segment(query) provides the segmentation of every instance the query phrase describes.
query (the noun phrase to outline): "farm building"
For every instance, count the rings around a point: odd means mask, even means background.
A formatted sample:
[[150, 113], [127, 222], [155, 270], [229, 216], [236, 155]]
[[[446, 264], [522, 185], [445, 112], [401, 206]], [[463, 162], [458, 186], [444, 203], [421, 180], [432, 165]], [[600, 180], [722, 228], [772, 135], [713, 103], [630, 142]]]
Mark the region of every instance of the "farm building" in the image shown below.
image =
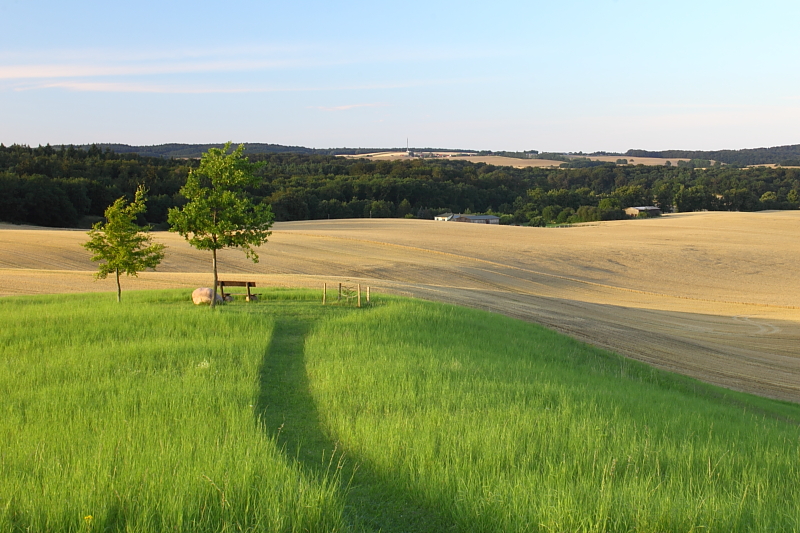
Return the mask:
[[642, 212], [647, 216], [659, 216], [663, 213], [661, 211], [658, 207], [652, 206], [642, 206], [638, 207], [630, 207], [625, 209], [625, 213], [629, 216], [634, 217], [642, 216]]
[[434, 217], [436, 221], [448, 221], [463, 222], [487, 224], [499, 224], [499, 217], [492, 215], [473, 215], [461, 214], [446, 213]]

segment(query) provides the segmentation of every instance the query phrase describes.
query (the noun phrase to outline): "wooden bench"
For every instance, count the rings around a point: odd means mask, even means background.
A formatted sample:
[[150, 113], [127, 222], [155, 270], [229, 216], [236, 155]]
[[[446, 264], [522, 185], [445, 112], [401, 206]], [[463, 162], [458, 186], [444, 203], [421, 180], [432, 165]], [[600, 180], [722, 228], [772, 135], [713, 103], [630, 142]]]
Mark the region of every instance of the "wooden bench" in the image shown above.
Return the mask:
[[251, 293], [251, 287], [256, 287], [256, 283], [248, 281], [228, 281], [219, 280], [217, 283], [220, 290], [220, 294], [223, 300], [226, 298], [225, 287], [246, 287], [246, 293], [228, 293], [229, 296], [240, 295], [245, 296], [245, 300], [249, 302], [251, 301], [255, 301], [259, 295], [257, 294]]

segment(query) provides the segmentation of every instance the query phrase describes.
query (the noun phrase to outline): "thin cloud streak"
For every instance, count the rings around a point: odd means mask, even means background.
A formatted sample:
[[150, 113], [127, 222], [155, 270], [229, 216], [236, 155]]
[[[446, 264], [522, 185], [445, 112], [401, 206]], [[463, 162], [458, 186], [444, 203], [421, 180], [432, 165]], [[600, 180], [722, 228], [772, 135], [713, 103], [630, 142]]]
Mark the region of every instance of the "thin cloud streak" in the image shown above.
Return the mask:
[[190, 87], [153, 85], [130, 83], [94, 82], [57, 82], [43, 84], [35, 86], [22, 88], [16, 88], [16, 91], [23, 91], [47, 89], [64, 89], [77, 92], [136, 93], [173, 94], [197, 94], [232, 93], [269, 92], [268, 90], [260, 89], [234, 88]]
[[[76, 92], [139, 93], [164, 94], [203, 94], [226, 93], [263, 93], [294, 92], [321, 92], [387, 90], [463, 83], [463, 79], [451, 79], [390, 83], [381, 83], [347, 86], [290, 86], [286, 87], [272, 86], [259, 86], [225, 87], [194, 84], [190, 85], [182, 84], [153, 84], [134, 82], [76, 81], [48, 81], [32, 84], [23, 84], [10, 87], [16, 92], [21, 92], [52, 89], [61, 89]], [[316, 108], [331, 111], [344, 110], [352, 107], [379, 106], [387, 104], [354, 104], [349, 106], [321, 107]]]
[[[309, 46], [260, 46], [216, 49], [181, 49], [150, 51], [138, 51], [78, 50], [74, 51], [54, 50], [47, 53], [30, 53], [0, 52], [0, 80], [13, 80], [121, 76], [134, 76], [168, 74], [240, 72], [287, 68], [310, 68], [331, 67], [378, 62], [384, 63], [408, 62], [408, 57], [389, 52], [380, 52], [373, 50], [365, 55], [362, 50], [333, 50], [329, 47]], [[441, 49], [438, 54], [428, 51], [424, 57], [431, 62], [447, 60], [465, 59], [464, 55]], [[497, 55], [484, 50], [480, 56], [490, 57]], [[469, 59], [475, 59], [476, 53], [465, 54]], [[46, 57], [46, 62], [40, 61]]]
[[311, 107], [309, 108], [314, 109], [319, 109], [325, 111], [341, 111], [359, 108], [370, 107], [368, 108], [381, 107], [386, 107], [390, 104], [382, 103], [362, 103], [360, 104], [353, 104], [330, 107], [319, 106]]
[[61, 61], [69, 63], [119, 63], [176, 61], [198, 59], [224, 59], [248, 57], [253, 58], [275, 56], [297, 55], [301, 53], [312, 54], [320, 52], [323, 48], [307, 45], [274, 45], [254, 44], [256, 45], [207, 48], [205, 47], [187, 47], [183, 48], [122, 50], [88, 48], [78, 49], [48, 49], [33, 51], [23, 51], [6, 50], [0, 51], [0, 61], [22, 64], [44, 64], [44, 62]]
[[148, 75], [248, 71], [290, 67], [298, 64], [288, 61], [262, 61], [238, 60], [236, 61], [221, 61], [197, 63], [178, 63], [142, 65], [28, 65], [0, 66], [0, 80], [52, 79], [57, 78], [78, 78], [108, 76], [139, 76]]

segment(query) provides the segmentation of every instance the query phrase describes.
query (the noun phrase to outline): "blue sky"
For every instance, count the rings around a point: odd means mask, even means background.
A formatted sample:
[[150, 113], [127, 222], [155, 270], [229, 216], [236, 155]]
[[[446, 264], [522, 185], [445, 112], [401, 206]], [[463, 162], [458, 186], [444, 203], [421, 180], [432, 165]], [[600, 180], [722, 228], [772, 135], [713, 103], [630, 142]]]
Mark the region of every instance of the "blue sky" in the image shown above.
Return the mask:
[[800, 32], [796, 31], [800, 2], [643, 1], [477, 2], [266, 2], [144, 1], [132, 2], [0, 0], [0, 143], [43, 144], [106, 142], [141, 144], [220, 142], [259, 142], [324, 147], [402, 147], [408, 137], [412, 146], [502, 150], [579, 151], [645, 149], [715, 149], [800, 144]]

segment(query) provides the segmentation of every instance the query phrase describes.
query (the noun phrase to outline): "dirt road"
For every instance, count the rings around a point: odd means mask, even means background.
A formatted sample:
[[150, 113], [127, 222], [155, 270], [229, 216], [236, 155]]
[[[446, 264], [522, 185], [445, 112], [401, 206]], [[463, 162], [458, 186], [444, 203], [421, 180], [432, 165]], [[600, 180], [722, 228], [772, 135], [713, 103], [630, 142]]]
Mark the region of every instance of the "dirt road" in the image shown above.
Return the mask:
[[[765, 212], [757, 213], [693, 213], [669, 215], [658, 219], [608, 222], [562, 229], [507, 227], [413, 220], [371, 219], [279, 223], [255, 266], [235, 250], [220, 254], [221, 272], [273, 285], [321, 287], [321, 283], [348, 280], [390, 292], [480, 308], [539, 323], [585, 341], [667, 369], [738, 390], [800, 402], [800, 275], [800, 212]], [[85, 232], [0, 226], [0, 295], [114, 290], [113, 281], [92, 281], [94, 266], [79, 244], [87, 239]], [[157, 239], [168, 245], [167, 256], [159, 271], [142, 273], [139, 279], [123, 279], [123, 290], [209, 285], [210, 254], [193, 250], [174, 234], [156, 233]]]

